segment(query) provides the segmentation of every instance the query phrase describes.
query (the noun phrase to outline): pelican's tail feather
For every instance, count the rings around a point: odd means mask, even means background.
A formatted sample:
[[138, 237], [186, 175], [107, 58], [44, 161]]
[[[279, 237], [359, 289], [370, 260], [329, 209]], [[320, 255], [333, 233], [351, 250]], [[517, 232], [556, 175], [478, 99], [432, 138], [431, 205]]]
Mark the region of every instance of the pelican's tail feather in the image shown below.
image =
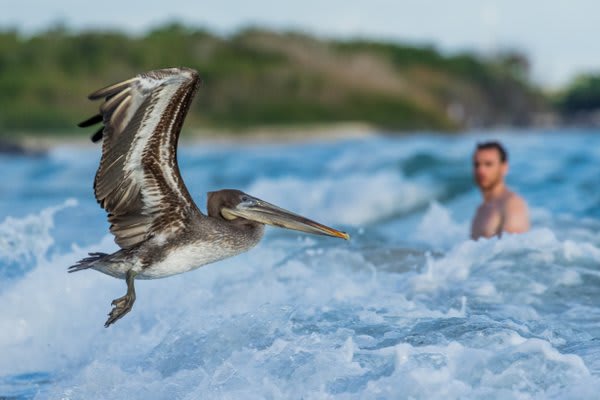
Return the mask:
[[90, 268], [94, 266], [97, 262], [101, 260], [109, 254], [106, 253], [95, 252], [93, 253], [88, 253], [89, 257], [84, 258], [80, 260], [74, 265], [73, 265], [68, 268], [68, 272], [70, 273]]

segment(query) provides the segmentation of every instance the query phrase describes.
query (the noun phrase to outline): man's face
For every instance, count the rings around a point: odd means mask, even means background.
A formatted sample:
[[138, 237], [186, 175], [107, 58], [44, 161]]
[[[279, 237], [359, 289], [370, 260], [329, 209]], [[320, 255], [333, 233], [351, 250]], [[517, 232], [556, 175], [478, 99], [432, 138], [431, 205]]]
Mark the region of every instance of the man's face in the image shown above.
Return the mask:
[[473, 155], [474, 178], [478, 186], [483, 190], [489, 190], [501, 182], [502, 182], [508, 170], [508, 164], [501, 161], [499, 152], [495, 149], [483, 149], [475, 152], [474, 157]]

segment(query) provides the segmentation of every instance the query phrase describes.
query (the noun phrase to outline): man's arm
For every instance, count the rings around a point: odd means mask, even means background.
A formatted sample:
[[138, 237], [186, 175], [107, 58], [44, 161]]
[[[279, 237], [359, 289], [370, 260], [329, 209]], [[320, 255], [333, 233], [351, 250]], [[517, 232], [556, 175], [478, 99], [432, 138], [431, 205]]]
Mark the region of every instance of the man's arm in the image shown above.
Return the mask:
[[512, 195], [507, 200], [504, 209], [504, 218], [502, 230], [509, 233], [522, 233], [529, 230], [529, 219], [527, 205], [523, 199], [517, 195]]

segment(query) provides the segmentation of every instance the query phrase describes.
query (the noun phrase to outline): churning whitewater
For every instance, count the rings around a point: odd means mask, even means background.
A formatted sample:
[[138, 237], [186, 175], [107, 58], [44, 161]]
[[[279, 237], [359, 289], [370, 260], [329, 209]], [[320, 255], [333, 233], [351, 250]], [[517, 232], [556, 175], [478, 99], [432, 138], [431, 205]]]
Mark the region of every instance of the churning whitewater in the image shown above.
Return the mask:
[[600, 388], [600, 193], [597, 188], [600, 171], [600, 136], [573, 131], [554, 134], [535, 132], [494, 132], [507, 145], [512, 163], [507, 182], [529, 201], [533, 229], [529, 233], [473, 242], [468, 239], [470, 220], [480, 199], [471, 177], [471, 153], [476, 142], [491, 135], [381, 137], [300, 144], [222, 145], [181, 143], [179, 155], [182, 175], [195, 201], [203, 207], [207, 191], [233, 186], [285, 208], [350, 232], [351, 242], [268, 228], [264, 241], [248, 253], [166, 279], [137, 282], [138, 301], [129, 315], [107, 331], [102, 325], [110, 299], [121, 296], [124, 282], [90, 270], [68, 275], [65, 269], [90, 251], [111, 252], [118, 249], [106, 231], [105, 215], [95, 202], [90, 185], [99, 157], [97, 149], [64, 146], [38, 157], [0, 156], [4, 174], [0, 189], [0, 398], [79, 399], [112, 398], [151, 399], [243, 399], [521, 398], [596, 398]]

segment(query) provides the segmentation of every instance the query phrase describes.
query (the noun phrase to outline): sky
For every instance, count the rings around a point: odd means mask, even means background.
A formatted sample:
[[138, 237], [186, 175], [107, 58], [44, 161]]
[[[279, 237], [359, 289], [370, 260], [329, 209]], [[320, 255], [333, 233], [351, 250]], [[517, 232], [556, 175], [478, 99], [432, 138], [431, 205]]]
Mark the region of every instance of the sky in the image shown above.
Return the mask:
[[15, 28], [24, 33], [33, 33], [59, 23], [73, 29], [113, 28], [138, 34], [162, 23], [176, 21], [209, 29], [217, 33], [226, 35], [249, 25], [284, 30], [299, 30], [320, 36], [340, 38], [360, 37], [432, 45], [447, 53], [467, 50], [487, 54], [509, 49], [515, 49], [526, 53], [531, 62], [533, 80], [549, 88], [560, 88], [580, 73], [600, 71], [600, 0], [454, 0], [450, 1], [416, 0], [301, 0], [276, 1], [272, 0], [223, 0], [210, 2], [199, 0], [147, 0], [140, 2], [121, 0], [107, 0], [88, 2], [80, 0], [16, 1], [0, 0], [0, 29]]

